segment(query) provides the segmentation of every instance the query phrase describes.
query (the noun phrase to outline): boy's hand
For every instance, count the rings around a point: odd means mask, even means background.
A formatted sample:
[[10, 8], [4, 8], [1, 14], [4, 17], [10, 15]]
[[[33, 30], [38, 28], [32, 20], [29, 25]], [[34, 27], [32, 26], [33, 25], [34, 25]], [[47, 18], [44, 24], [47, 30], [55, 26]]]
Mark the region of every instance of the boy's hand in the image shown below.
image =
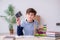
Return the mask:
[[40, 25], [39, 28], [43, 28], [43, 25]]
[[20, 24], [20, 18], [16, 18], [16, 22], [19, 27]]

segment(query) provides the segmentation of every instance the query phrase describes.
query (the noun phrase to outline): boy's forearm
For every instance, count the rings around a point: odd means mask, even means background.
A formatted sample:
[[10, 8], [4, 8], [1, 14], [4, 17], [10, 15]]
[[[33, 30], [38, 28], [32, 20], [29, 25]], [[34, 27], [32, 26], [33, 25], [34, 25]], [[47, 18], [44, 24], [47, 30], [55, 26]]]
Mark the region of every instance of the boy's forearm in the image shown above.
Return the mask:
[[20, 26], [22, 25], [17, 25], [17, 34], [18, 36], [23, 35], [23, 27]]
[[23, 30], [23, 27], [21, 25], [17, 25], [18, 28], [19, 26], [20, 30]]

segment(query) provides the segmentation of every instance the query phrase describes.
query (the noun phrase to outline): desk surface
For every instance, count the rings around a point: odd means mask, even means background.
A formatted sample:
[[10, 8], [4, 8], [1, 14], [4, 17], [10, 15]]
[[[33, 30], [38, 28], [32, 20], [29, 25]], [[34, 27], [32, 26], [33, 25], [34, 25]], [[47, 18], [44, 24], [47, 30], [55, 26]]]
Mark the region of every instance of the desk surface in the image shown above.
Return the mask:
[[[17, 36], [16, 34], [12, 35], [7, 34], [0, 34], [0, 40], [4, 40], [3, 39], [8, 36], [11, 37], [12, 36], [16, 39], [14, 40], [55, 40], [57, 38], [53, 37], [49, 37], [45, 36], [47, 37], [42, 37], [30, 36]], [[54, 33], [54, 32], [53, 31], [53, 33]], [[60, 40], [60, 39], [59, 38], [59, 40]]]
[[[41, 37], [29, 36], [18, 36], [14, 35], [14, 36], [9, 35], [9, 37], [11, 37], [15, 38], [15, 40], [55, 40], [55, 37]], [[5, 35], [1, 35], [0, 38], [0, 40], [7, 39], [7, 36], [8, 35], [3, 36]], [[8, 38], [8, 40], [9, 39], [11, 38]]]

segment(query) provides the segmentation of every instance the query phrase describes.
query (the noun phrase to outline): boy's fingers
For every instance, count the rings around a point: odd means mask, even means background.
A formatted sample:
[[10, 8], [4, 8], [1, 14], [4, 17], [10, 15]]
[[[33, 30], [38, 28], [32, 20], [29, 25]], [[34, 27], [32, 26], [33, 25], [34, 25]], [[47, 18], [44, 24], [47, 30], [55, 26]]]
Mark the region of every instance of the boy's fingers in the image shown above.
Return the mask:
[[39, 28], [43, 28], [43, 25], [40, 25]]
[[17, 25], [20, 25], [20, 18], [16, 18], [16, 21]]

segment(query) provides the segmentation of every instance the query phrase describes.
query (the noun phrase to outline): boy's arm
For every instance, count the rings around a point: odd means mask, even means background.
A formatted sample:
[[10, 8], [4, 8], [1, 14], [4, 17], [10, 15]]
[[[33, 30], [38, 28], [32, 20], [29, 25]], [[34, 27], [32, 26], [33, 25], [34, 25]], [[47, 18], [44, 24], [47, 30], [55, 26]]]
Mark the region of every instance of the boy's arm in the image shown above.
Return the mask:
[[23, 35], [23, 27], [21, 27], [20, 22], [20, 18], [16, 18], [17, 28], [17, 34], [18, 36]]
[[38, 27], [41, 28], [43, 29], [43, 25], [42, 24]]
[[19, 24], [19, 26], [17, 26], [17, 34], [18, 36], [23, 35], [23, 26], [22, 28]]
[[37, 29], [35, 25], [34, 26], [34, 35], [37, 34], [36, 29]]

